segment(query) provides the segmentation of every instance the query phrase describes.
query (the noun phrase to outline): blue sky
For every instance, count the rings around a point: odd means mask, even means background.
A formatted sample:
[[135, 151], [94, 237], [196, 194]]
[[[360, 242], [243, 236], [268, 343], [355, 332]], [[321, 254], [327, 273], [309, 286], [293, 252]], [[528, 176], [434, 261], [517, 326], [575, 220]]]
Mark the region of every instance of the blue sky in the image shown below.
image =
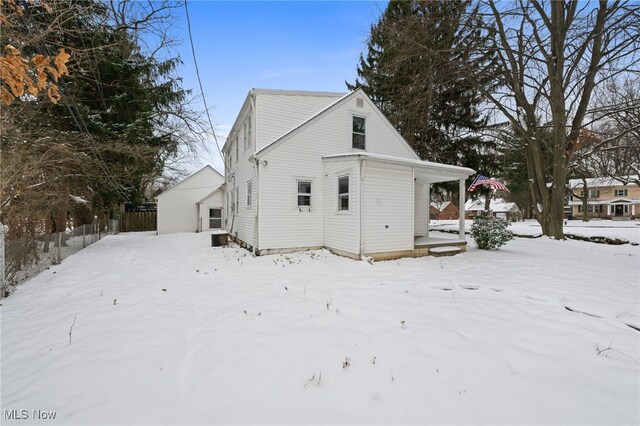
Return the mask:
[[[345, 81], [354, 82], [359, 54], [364, 51], [371, 26], [378, 18], [386, 6], [386, 1], [294, 2], [196, 1], [190, 0], [188, 4], [194, 43], [206, 98], [217, 130], [223, 137], [232, 125], [249, 89], [256, 88], [337, 91], [346, 91]], [[184, 63], [177, 72], [183, 79], [183, 87], [198, 93], [197, 81], [188, 38], [186, 17], [182, 8], [176, 16], [175, 32], [182, 41], [178, 51]], [[201, 153], [201, 164], [187, 166], [194, 171], [207, 163], [221, 169], [216, 148], [211, 146], [210, 153]]]

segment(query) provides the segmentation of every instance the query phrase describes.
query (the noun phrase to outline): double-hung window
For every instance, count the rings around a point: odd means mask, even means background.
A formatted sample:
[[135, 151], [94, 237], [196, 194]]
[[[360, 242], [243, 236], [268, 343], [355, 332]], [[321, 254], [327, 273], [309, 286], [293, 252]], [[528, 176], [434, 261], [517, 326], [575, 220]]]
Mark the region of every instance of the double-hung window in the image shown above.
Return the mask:
[[239, 205], [240, 193], [240, 189], [238, 188], [236, 188], [235, 205], [235, 213], [238, 214], [239, 214]]
[[248, 145], [248, 122], [249, 121], [245, 120], [243, 128], [243, 151], [247, 149]]
[[628, 194], [628, 193], [627, 189], [615, 189], [614, 192], [615, 196], [627, 196]]
[[247, 184], [247, 208], [250, 208], [252, 205], [252, 181], [248, 181]]
[[309, 180], [297, 180], [297, 208], [306, 207], [311, 207], [312, 187], [312, 182]]
[[338, 211], [349, 211], [349, 175], [343, 176], [338, 178]]
[[218, 208], [210, 208], [209, 211], [209, 228], [212, 229], [218, 229], [222, 228], [222, 209]]
[[239, 139], [236, 135], [235, 142], [235, 161], [237, 164], [239, 157]]
[[251, 141], [252, 135], [252, 123], [251, 116], [249, 116], [247, 120], [248, 123], [247, 128], [247, 142], [248, 146], [251, 146], [252, 144], [252, 139]]
[[365, 132], [365, 118], [356, 116], [352, 116], [352, 148], [357, 149], [365, 150], [366, 143]]

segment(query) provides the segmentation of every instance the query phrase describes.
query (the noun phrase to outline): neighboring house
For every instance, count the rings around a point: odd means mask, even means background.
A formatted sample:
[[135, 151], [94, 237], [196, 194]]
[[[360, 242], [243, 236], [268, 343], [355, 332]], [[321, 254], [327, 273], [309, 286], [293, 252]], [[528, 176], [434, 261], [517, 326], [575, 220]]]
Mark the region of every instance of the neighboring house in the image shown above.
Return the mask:
[[[472, 169], [422, 161], [361, 89], [347, 94], [338, 93], [253, 89], [248, 94], [223, 148], [226, 165], [225, 227], [241, 244], [258, 254], [284, 252], [325, 247], [338, 254], [356, 258], [371, 256], [377, 259], [426, 254], [429, 248], [420, 244], [435, 243], [433, 239], [428, 240], [429, 185], [436, 182], [459, 180], [464, 206], [464, 179], [474, 173]], [[449, 240], [464, 249], [464, 224], [461, 220], [461, 240]], [[424, 238], [416, 243], [416, 237]]]
[[[634, 183], [624, 184], [613, 178], [587, 178], [588, 200], [587, 211], [588, 217], [614, 219], [628, 219], [640, 217], [640, 187]], [[572, 194], [576, 194], [581, 197], [584, 195], [584, 184], [582, 179], [570, 179], [568, 185], [571, 192], [570, 199], [567, 206], [571, 209], [571, 214], [576, 218], [584, 218], [583, 204], [583, 200]], [[631, 178], [627, 179], [621, 179], [631, 181], [634, 179]]]
[[454, 220], [459, 219], [459, 209], [450, 201], [444, 201], [442, 202], [432, 202], [430, 208], [430, 219], [435, 220]]
[[224, 192], [222, 185], [224, 184], [224, 177], [209, 165], [205, 167], [186, 178], [174, 186], [160, 194], [156, 197], [157, 203], [157, 234], [164, 234], [182, 232], [197, 232], [210, 229], [221, 229], [223, 224]]
[[[505, 219], [511, 221], [517, 221], [522, 219], [522, 213], [516, 203], [512, 202], [508, 202], [500, 198], [490, 199], [490, 214], [495, 217]], [[484, 213], [486, 200], [483, 196], [474, 200], [468, 200], [465, 206], [466, 218], [471, 219], [481, 215]]]

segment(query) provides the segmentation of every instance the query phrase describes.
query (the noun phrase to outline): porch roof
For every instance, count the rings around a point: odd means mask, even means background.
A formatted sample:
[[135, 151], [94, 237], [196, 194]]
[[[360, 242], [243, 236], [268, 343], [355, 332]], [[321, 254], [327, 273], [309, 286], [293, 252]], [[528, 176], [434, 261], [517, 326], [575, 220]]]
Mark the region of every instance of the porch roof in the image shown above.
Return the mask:
[[414, 169], [416, 181], [418, 183], [433, 183], [465, 179], [476, 172], [469, 168], [426, 161], [403, 158], [399, 157], [363, 152], [352, 152], [342, 154], [328, 155], [323, 157], [324, 160], [334, 160], [345, 159], [364, 160], [394, 165], [410, 167]]

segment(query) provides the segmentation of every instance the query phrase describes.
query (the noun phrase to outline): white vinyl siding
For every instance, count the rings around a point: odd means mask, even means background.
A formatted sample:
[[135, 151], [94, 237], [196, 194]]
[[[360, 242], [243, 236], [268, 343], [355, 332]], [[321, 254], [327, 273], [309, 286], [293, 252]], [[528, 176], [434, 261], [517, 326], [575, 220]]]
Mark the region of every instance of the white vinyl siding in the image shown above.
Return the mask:
[[343, 176], [338, 176], [338, 183], [337, 187], [338, 189], [337, 193], [338, 197], [338, 211], [344, 212], [348, 212], [350, 209], [349, 201], [350, 187], [350, 178], [348, 174]]
[[209, 208], [209, 229], [218, 229], [222, 227], [222, 209], [220, 208]]
[[[337, 176], [324, 168], [337, 160], [323, 161], [323, 156], [352, 152], [352, 110], [356, 108], [355, 96], [332, 109], [279, 143], [260, 157], [259, 189], [262, 193], [260, 197], [260, 224], [259, 249], [317, 247], [324, 246], [359, 254], [359, 235], [352, 232], [359, 232], [358, 218], [357, 177], [352, 173], [350, 177], [350, 190], [349, 203], [351, 216], [343, 221], [334, 220], [337, 212]], [[365, 101], [363, 108], [358, 108], [360, 116], [367, 116], [367, 152], [413, 159], [418, 158], [397, 133], [369, 102]], [[327, 197], [313, 197], [312, 208], [301, 211], [287, 207], [295, 197], [295, 186], [291, 181], [297, 176], [314, 179], [314, 188], [331, 188], [331, 210], [324, 209]], [[262, 97], [258, 96], [257, 102], [258, 120], [261, 121], [264, 113], [260, 106]], [[413, 242], [413, 219], [409, 223], [408, 238]], [[413, 199], [413, 184], [409, 181], [409, 204]], [[406, 213], [413, 217], [414, 208], [412, 203]], [[264, 131], [261, 126], [257, 131], [257, 136], [262, 139]], [[356, 170], [358, 162], [352, 159], [348, 163]], [[357, 226], [355, 231], [348, 226]], [[339, 236], [340, 231], [344, 237]]]
[[388, 168], [367, 162], [364, 173], [363, 204], [363, 216], [364, 250], [365, 254], [407, 250], [413, 250], [414, 226], [413, 220], [414, 210], [413, 200], [414, 196], [413, 173], [411, 168], [398, 167]]
[[[245, 109], [237, 119], [233, 129], [236, 147], [231, 146], [229, 151], [237, 151], [237, 157], [228, 171], [232, 177], [227, 180], [226, 192], [232, 195], [230, 201], [231, 205], [235, 212], [235, 217], [227, 219], [225, 229], [252, 247], [255, 243], [255, 237], [256, 207], [258, 198], [259, 186], [256, 174], [255, 163], [249, 159], [255, 150], [248, 148], [253, 146], [252, 140], [255, 130], [251, 127], [255, 125], [254, 113], [251, 107]], [[236, 149], [242, 143], [242, 149]]]
[[258, 93], [256, 97], [256, 109], [260, 112], [257, 116], [256, 129], [256, 149], [260, 149], [292, 129], [321, 110], [340, 98], [341, 94], [316, 96], [289, 94], [280, 94]]
[[414, 191], [414, 236], [428, 236], [429, 205], [429, 184], [422, 184], [416, 183]]
[[163, 234], [181, 232], [196, 232], [199, 227], [198, 207], [197, 202], [212, 192], [224, 183], [224, 178], [213, 169], [209, 167], [205, 167], [176, 185], [172, 188], [160, 194], [157, 198], [158, 203], [157, 224], [158, 234]]
[[[324, 212], [325, 218], [325, 246], [330, 249], [338, 250], [358, 256], [360, 243], [359, 230], [359, 211], [358, 184], [359, 180], [358, 173], [358, 162], [354, 159], [344, 160], [333, 160], [325, 162], [325, 192], [324, 196], [325, 204]], [[338, 212], [338, 176], [349, 176], [350, 212]]]
[[[201, 200], [198, 206], [199, 214], [199, 231], [205, 231], [209, 229], [223, 229], [225, 217], [226, 219], [224, 208], [224, 194], [222, 188], [221, 190], [216, 191], [203, 200]], [[211, 227], [211, 209], [218, 209], [220, 214], [219, 215], [220, 223], [215, 224], [220, 226]]]
[[354, 116], [352, 118], [352, 149], [366, 150], [366, 120], [364, 117]]
[[311, 208], [312, 204], [312, 180], [308, 179], [296, 179], [296, 208]]

